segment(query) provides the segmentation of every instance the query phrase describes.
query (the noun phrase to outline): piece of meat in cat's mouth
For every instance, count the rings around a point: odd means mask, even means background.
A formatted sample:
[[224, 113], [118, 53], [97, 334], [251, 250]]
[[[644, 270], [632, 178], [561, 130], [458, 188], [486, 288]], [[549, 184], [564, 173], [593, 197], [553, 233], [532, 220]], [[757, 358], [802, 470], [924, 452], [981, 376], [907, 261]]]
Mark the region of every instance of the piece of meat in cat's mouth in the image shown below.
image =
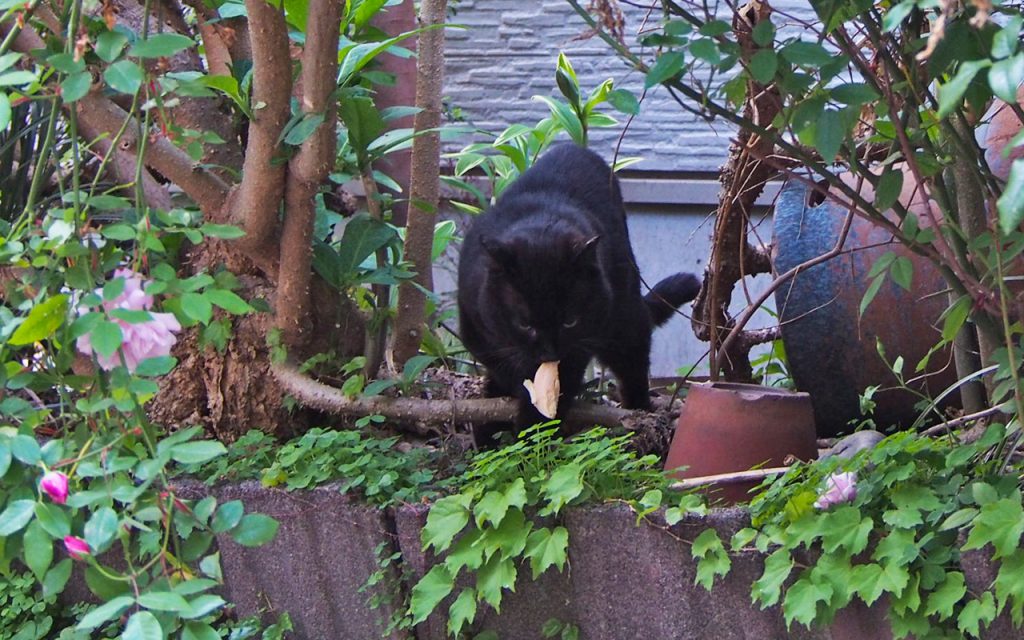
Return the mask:
[[538, 368], [533, 380], [524, 380], [524, 386], [529, 393], [531, 402], [543, 416], [552, 419], [556, 416], [560, 391], [558, 372], [558, 361], [543, 362]]

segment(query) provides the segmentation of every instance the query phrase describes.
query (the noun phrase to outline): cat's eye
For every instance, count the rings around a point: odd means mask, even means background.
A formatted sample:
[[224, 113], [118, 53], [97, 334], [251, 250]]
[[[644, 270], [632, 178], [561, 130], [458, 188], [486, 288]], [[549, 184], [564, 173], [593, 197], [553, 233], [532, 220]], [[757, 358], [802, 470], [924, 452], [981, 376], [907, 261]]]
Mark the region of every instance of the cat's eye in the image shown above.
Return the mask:
[[529, 324], [521, 321], [516, 320], [512, 322], [516, 329], [524, 333], [531, 333], [532, 328]]
[[569, 329], [577, 326], [579, 322], [579, 318], [574, 317], [565, 320], [562, 324], [563, 328]]

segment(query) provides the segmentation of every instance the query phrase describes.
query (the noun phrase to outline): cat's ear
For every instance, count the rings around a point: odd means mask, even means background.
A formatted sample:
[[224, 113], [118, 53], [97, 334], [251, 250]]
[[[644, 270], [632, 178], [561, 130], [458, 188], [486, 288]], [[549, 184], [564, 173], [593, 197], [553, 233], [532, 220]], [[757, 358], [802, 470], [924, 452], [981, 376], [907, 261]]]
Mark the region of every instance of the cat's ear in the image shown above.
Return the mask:
[[480, 243], [496, 264], [509, 271], [513, 269], [515, 265], [515, 258], [514, 253], [511, 247], [502, 241], [495, 238], [484, 236], [480, 236]]
[[600, 235], [596, 235], [587, 239], [575, 242], [573, 246], [574, 258], [574, 262], [579, 263], [593, 261]]

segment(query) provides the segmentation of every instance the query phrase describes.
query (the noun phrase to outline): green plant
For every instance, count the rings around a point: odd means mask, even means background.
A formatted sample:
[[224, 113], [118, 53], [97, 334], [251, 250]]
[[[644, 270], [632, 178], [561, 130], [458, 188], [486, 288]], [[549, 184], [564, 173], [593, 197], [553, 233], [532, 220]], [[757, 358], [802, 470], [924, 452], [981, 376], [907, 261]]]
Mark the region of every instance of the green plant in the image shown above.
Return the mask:
[[47, 637], [53, 625], [58, 609], [55, 605], [57, 594], [51, 593], [43, 595], [35, 578], [31, 573], [15, 573], [8, 570], [7, 575], [0, 574], [0, 637], [12, 640], [40, 640]]
[[477, 455], [458, 485], [458, 492], [433, 502], [422, 535], [423, 548], [445, 555], [412, 589], [408, 615], [410, 625], [423, 621], [455, 588], [455, 579], [463, 570], [475, 574], [475, 585], [461, 590], [448, 610], [448, 630], [456, 636], [475, 620], [480, 603], [499, 611], [504, 591], [514, 589], [520, 565], [528, 563], [533, 579], [553, 567], [563, 570], [568, 559], [568, 529], [556, 523], [565, 507], [608, 500], [637, 501], [657, 490], [658, 501], [667, 482], [654, 456], [639, 457], [628, 449], [628, 436], [610, 437], [605, 429], [592, 429], [563, 443], [557, 435], [558, 428], [550, 422], [525, 430], [517, 441], [506, 447]]

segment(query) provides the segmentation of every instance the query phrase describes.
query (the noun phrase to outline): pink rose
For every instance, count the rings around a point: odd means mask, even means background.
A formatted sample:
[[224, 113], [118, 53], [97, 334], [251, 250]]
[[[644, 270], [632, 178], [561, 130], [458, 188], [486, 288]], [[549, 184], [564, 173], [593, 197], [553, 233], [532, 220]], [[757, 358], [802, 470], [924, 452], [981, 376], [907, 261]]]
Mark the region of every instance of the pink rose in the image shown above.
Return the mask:
[[834, 505], [853, 501], [856, 497], [857, 493], [856, 486], [856, 472], [844, 472], [842, 473], [834, 473], [829, 476], [827, 480], [827, 488], [819, 497], [813, 506], [819, 509], [826, 509]]
[[68, 481], [68, 477], [63, 473], [56, 471], [50, 471], [45, 473], [40, 482], [40, 489], [44, 492], [57, 504], [65, 504], [69, 494]]
[[[173, 314], [150, 312], [151, 320], [139, 323], [130, 323], [117, 318], [113, 320], [120, 328], [122, 333], [122, 343], [119, 356], [117, 352], [108, 356], [97, 354], [97, 359], [102, 369], [109, 370], [120, 365], [122, 356], [129, 371], [134, 371], [140, 362], [149, 358], [169, 355], [176, 338], [174, 334], [181, 331], [181, 327]], [[114, 278], [123, 278], [125, 283], [123, 292], [113, 300], [103, 301], [103, 309], [108, 312], [118, 309], [137, 311], [149, 311], [153, 304], [153, 296], [144, 293], [144, 288], [148, 283], [133, 271], [126, 269], [117, 269], [114, 274]], [[86, 334], [78, 338], [76, 345], [79, 351], [86, 355], [92, 355], [94, 350], [91, 344], [90, 335]]]
[[81, 538], [69, 535], [64, 538], [64, 543], [66, 549], [73, 559], [78, 560], [82, 560], [86, 556], [90, 554], [89, 544]]

